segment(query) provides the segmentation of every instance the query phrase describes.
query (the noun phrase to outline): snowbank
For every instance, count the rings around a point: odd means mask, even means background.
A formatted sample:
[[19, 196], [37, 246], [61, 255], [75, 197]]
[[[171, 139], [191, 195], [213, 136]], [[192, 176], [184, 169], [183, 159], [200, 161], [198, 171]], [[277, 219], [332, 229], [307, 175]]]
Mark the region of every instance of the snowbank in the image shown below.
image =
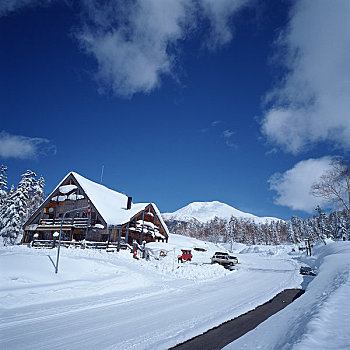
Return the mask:
[[255, 245], [247, 246], [240, 250], [239, 253], [242, 254], [254, 253], [262, 256], [277, 255], [281, 255], [291, 253], [293, 248], [294, 248], [295, 250], [296, 246], [292, 244], [289, 244], [285, 245]]
[[255, 329], [229, 345], [225, 349], [299, 349], [350, 349], [350, 304], [349, 300], [350, 290], [350, 242], [328, 242], [326, 246], [322, 243], [318, 244], [313, 251], [314, 256], [301, 259], [317, 270], [318, 274], [307, 286], [305, 294], [280, 312], [271, 317]]

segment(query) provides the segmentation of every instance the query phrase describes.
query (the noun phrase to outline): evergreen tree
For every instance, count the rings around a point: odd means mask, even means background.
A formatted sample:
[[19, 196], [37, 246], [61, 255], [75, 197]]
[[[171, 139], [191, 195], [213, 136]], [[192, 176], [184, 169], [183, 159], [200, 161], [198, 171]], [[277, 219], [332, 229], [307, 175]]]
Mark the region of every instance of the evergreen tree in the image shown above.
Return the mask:
[[0, 206], [2, 205], [2, 201], [6, 198], [7, 194], [7, 167], [3, 165], [1, 165], [0, 176]]
[[7, 207], [7, 201], [8, 197], [7, 188], [7, 176], [6, 171], [7, 173], [7, 167], [3, 165], [1, 166], [0, 175], [0, 230], [2, 229], [3, 225], [3, 220], [5, 208]]
[[28, 217], [34, 213], [40, 206], [43, 202], [44, 200], [44, 193], [45, 181], [43, 177], [41, 176], [38, 180], [32, 181], [32, 189], [31, 193], [29, 206], [28, 211]]
[[346, 227], [346, 221], [344, 216], [340, 216], [339, 219], [338, 223], [337, 232], [336, 238], [343, 240], [347, 240], [349, 239], [349, 235], [348, 231]]
[[[23, 175], [16, 189], [12, 187], [8, 196], [7, 199], [5, 208], [2, 214], [2, 222], [0, 234], [3, 238], [4, 244], [13, 244], [20, 239], [23, 232], [23, 225], [30, 215], [35, 205], [39, 202], [39, 198], [42, 198], [43, 194], [42, 190], [44, 185], [43, 180], [37, 181], [35, 178], [36, 174], [30, 170], [28, 170]], [[33, 203], [33, 198], [35, 199]]]
[[15, 190], [15, 186], [13, 185], [12, 185], [8, 194], [9, 197], [13, 194]]
[[292, 223], [288, 223], [287, 226], [287, 233], [288, 241], [292, 243], [296, 243], [297, 241], [296, 236], [295, 238], [295, 234], [294, 232]]
[[2, 229], [1, 228], [0, 234], [3, 238], [5, 246], [6, 245], [15, 243], [17, 238], [23, 233], [22, 226], [24, 222], [26, 215], [26, 207], [28, 198], [25, 193], [19, 185], [18, 187], [8, 199], [6, 208], [4, 213]]

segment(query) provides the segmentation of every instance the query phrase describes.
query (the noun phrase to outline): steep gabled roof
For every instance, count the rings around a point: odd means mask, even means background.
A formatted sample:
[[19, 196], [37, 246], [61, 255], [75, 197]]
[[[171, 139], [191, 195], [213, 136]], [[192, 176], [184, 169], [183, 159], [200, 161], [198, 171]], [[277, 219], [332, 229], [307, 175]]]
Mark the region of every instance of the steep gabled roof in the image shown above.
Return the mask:
[[39, 208], [31, 216], [24, 225], [24, 227], [30, 223], [38, 214], [43, 207], [56, 195], [61, 191], [59, 187], [65, 187], [65, 191], [69, 185], [64, 185], [68, 180], [72, 179], [76, 181], [77, 185], [89, 199], [92, 207], [97, 211], [97, 214], [107, 226], [119, 226], [127, 223], [137, 215], [148, 207], [152, 207], [165, 232], [169, 237], [169, 231], [157, 207], [154, 203], [132, 203], [130, 209], [126, 210], [128, 198], [126, 195], [110, 189], [102, 185], [89, 180], [75, 172], [70, 172], [63, 178]]
[[108, 225], [119, 225], [127, 222], [135, 215], [146, 208], [149, 203], [136, 203], [131, 205], [131, 209], [126, 210], [128, 197], [126, 195], [110, 189], [102, 185], [89, 180], [74, 172], [70, 172], [77, 181], [89, 198], [91, 202], [95, 207]]
[[[158, 209], [154, 203], [132, 203], [130, 209], [126, 210], [128, 197], [126, 195], [110, 189], [102, 185], [89, 180], [75, 172], [70, 172], [64, 177], [47, 198], [43, 204], [44, 206], [50, 199], [68, 179], [73, 177], [85, 194], [89, 198], [92, 205], [108, 226], [115, 226], [122, 225], [130, 221], [130, 219], [151, 205], [156, 213], [158, 218], [166, 233], [169, 235], [168, 229], [162, 218]], [[25, 225], [37, 214], [34, 213]]]

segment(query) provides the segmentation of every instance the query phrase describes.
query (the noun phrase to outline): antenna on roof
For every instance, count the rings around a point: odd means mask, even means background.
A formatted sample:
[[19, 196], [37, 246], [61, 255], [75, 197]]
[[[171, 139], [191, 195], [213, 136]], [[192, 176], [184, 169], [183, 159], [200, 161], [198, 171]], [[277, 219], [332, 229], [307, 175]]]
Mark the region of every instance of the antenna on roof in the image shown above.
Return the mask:
[[101, 177], [100, 182], [102, 184], [103, 179], [104, 165], [102, 165], [101, 173]]

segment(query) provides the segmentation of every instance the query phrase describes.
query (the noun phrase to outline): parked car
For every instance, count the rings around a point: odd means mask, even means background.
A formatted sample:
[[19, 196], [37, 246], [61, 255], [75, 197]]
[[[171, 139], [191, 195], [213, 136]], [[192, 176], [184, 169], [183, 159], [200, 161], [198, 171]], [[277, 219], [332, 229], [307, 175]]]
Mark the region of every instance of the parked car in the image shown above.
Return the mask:
[[307, 266], [301, 266], [300, 269], [300, 274], [305, 275], [317, 276], [316, 275], [316, 274], [312, 269], [311, 267]]
[[191, 261], [192, 259], [192, 257], [191, 250], [183, 250], [182, 248], [182, 254], [178, 256], [178, 262]]
[[211, 259], [211, 263], [216, 263], [220, 264], [224, 266], [232, 266], [238, 263], [238, 261], [237, 257], [232, 256], [227, 253], [223, 252], [215, 252], [215, 253]]

